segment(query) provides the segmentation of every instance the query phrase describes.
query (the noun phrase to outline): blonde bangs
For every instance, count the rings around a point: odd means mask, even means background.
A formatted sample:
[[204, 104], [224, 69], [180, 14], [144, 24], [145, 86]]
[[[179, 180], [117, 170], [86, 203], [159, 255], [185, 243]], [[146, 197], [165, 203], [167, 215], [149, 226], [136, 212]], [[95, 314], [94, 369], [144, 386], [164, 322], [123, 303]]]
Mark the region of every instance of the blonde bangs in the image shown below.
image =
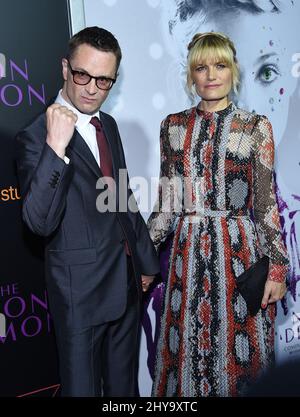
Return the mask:
[[233, 65], [233, 58], [232, 53], [229, 47], [224, 47], [224, 45], [209, 45], [206, 41], [202, 48], [198, 48], [192, 51], [190, 58], [190, 67], [192, 71], [200, 64], [204, 65], [209, 62], [218, 63], [223, 63], [230, 67], [234, 66]]

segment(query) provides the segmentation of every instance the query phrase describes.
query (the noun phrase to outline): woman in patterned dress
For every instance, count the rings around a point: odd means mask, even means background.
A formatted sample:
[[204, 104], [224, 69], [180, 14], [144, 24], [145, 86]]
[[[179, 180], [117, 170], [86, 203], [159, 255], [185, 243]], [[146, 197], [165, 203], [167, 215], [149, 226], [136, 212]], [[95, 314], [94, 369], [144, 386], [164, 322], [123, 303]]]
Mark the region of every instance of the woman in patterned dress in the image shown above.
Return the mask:
[[[174, 236], [169, 260], [168, 275], [164, 298], [156, 361], [153, 391], [153, 396], [242, 396], [249, 384], [265, 369], [274, 362], [274, 336], [275, 302], [283, 297], [286, 290], [285, 280], [288, 269], [287, 253], [282, 240], [278, 213], [273, 184], [274, 145], [271, 125], [267, 118], [237, 108], [230, 100], [230, 93], [237, 89], [239, 76], [235, 47], [229, 38], [222, 34], [209, 32], [195, 35], [188, 47], [187, 72], [187, 87], [202, 99], [197, 106], [166, 117], [161, 126], [161, 178], [158, 200], [148, 221], [151, 236], [157, 248], [174, 231]], [[270, 258], [269, 271], [262, 302], [262, 307], [255, 316], [249, 316], [245, 302], [236, 287], [235, 278], [257, 261], [264, 254]]]

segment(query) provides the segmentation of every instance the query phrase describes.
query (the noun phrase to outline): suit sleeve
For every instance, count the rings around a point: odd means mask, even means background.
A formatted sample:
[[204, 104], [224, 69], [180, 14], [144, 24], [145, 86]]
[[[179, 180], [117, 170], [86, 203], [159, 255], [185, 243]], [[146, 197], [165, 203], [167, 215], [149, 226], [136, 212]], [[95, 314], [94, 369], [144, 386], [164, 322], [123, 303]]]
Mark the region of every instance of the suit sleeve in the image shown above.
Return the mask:
[[52, 149], [36, 130], [32, 132], [26, 130], [18, 134], [16, 138], [16, 161], [22, 199], [23, 199], [22, 212], [23, 219], [32, 232], [42, 236], [47, 236], [54, 232], [59, 224], [62, 218], [66, 203], [66, 194], [71, 180], [73, 168], [72, 163], [66, 164]]
[[254, 129], [253, 136], [254, 153], [253, 156], [253, 209], [256, 227], [262, 252], [270, 258], [270, 262], [268, 279], [277, 282], [282, 282], [286, 279], [289, 267], [289, 262], [287, 252], [283, 242], [278, 208], [275, 193], [273, 170], [274, 160], [274, 145], [272, 127], [268, 119], [264, 116], [258, 116], [258, 121]]

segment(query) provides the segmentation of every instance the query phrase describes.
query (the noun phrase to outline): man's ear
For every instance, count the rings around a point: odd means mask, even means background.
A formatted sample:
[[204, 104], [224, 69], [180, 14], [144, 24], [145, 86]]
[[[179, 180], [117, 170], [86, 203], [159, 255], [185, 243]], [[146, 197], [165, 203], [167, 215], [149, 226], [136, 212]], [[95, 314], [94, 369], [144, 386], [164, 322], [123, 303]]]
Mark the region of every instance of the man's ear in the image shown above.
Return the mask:
[[68, 60], [65, 58], [63, 58], [62, 61], [62, 73], [64, 81], [68, 80], [67, 79], [68, 67]]

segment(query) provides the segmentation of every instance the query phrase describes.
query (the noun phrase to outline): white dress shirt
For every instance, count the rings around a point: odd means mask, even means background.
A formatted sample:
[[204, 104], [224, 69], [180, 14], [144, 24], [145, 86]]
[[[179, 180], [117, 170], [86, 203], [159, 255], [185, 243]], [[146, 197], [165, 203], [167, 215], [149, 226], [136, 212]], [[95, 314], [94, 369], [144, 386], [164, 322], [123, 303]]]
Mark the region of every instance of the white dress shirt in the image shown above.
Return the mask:
[[[65, 100], [62, 95], [62, 90], [60, 90], [56, 99], [54, 102], [66, 107], [72, 111], [76, 114], [78, 118], [75, 127], [76, 129], [83, 138], [91, 151], [99, 166], [100, 164], [100, 160], [99, 149], [97, 143], [96, 134], [96, 130], [94, 126], [90, 122], [91, 118], [95, 116], [99, 118], [99, 111], [92, 115], [83, 114]], [[65, 162], [68, 163], [69, 159], [65, 156]]]

